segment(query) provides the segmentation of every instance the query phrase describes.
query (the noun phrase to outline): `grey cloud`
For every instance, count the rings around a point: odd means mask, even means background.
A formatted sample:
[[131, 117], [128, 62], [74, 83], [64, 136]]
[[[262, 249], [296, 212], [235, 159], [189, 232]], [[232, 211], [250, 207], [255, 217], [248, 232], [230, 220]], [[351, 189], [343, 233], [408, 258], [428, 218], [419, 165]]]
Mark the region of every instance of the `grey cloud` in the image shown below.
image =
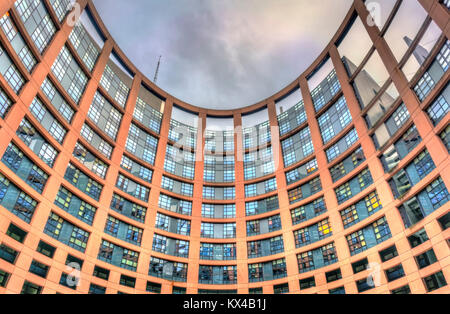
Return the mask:
[[309, 65], [325, 46], [340, 24], [352, 1], [348, 0], [321, 0], [315, 2], [302, 0], [138, 0], [131, 1], [109, 0], [93, 0], [105, 23], [120, 46], [140, 70], [152, 79], [159, 54], [164, 55], [158, 82], [160, 87], [184, 101], [197, 105], [212, 108], [234, 108], [252, 104], [268, 97], [291, 82]]

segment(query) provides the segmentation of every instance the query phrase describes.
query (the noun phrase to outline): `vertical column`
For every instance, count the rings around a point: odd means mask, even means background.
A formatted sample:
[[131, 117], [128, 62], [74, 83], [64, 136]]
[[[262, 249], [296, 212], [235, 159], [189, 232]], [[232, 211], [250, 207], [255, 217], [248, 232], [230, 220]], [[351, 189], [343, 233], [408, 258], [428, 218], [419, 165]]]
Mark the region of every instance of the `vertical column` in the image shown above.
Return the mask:
[[[165, 159], [169, 132], [173, 106], [173, 99], [169, 98], [165, 100], [164, 111], [161, 123], [160, 134], [155, 159], [154, 170], [152, 178], [152, 187], [149, 198], [149, 209], [147, 213], [146, 226], [142, 239], [142, 244], [143, 252], [152, 252], [153, 240], [155, 228], [154, 229], [155, 224], [161, 189], [162, 175], [163, 177]], [[161, 291], [163, 293], [171, 293], [173, 284], [169, 282], [170, 283], [163, 283]], [[144, 266], [148, 267], [151, 256], [150, 254], [144, 258], [147, 260]], [[147, 273], [148, 269], [144, 272]]]
[[[109, 209], [118, 175], [122, 158], [128, 135], [142, 79], [140, 75], [135, 75], [128, 97], [125, 108], [125, 112], [122, 119], [116, 138], [116, 143], [111, 158], [111, 163], [108, 170], [101, 196], [99, 201], [100, 207], [96, 215], [93, 226], [96, 233], [91, 235], [89, 248], [92, 248], [91, 255], [97, 257], [99, 248], [101, 244], [105, 226], [108, 215]], [[136, 272], [139, 274], [148, 274], [149, 256], [139, 251], [139, 258]], [[145, 291], [146, 287], [146, 282], [137, 278], [135, 288], [140, 291]], [[119, 284], [120, 277], [118, 273], [112, 272], [109, 281], [114, 284]]]
[[[299, 80], [299, 84], [302, 92], [306, 114], [308, 119], [308, 125], [310, 129], [313, 144], [316, 158], [319, 170], [319, 173], [324, 195], [324, 198], [329, 217], [329, 221], [334, 235], [342, 233], [344, 229], [338, 208], [338, 204], [335, 192], [334, 192], [332, 179], [328, 169], [328, 161], [323, 147], [324, 147], [318, 122], [316, 118], [316, 114], [313, 102], [306, 77], [302, 76]], [[341, 262], [349, 259], [350, 255], [345, 237], [335, 237], [335, 247], [338, 255], [338, 259], [341, 264], [341, 270], [343, 278], [353, 275], [350, 265]], [[323, 281], [323, 278], [319, 278], [319, 281]], [[346, 291], [350, 292], [346, 285]]]
[[281, 146], [279, 128], [275, 103], [272, 99], [267, 105], [271, 130], [271, 141], [273, 156], [275, 163], [275, 172], [277, 184], [280, 212], [280, 216], [283, 233], [284, 248], [286, 261], [287, 273], [289, 280], [289, 292], [297, 292], [300, 290], [299, 281], [297, 277], [298, 271], [298, 264], [295, 252], [295, 244], [292, 232], [292, 222], [289, 207], [289, 200], [287, 190], [287, 183], [284, 169], [283, 156]]
[[192, 211], [191, 232], [189, 253], [188, 282], [188, 289], [187, 293], [197, 293], [199, 271], [200, 251], [201, 225], [201, 219], [202, 215], [201, 213], [203, 194], [203, 180], [204, 158], [204, 150], [205, 140], [203, 135], [206, 128], [206, 113], [200, 113], [199, 116], [197, 128], [197, 145], [195, 149], [195, 168], [194, 185], [193, 198]]
[[243, 152], [244, 152], [243, 145], [242, 120], [241, 114], [234, 114], [233, 118], [234, 122], [234, 140], [235, 174], [236, 225], [236, 247], [237, 263], [238, 289], [238, 293], [248, 293], [248, 262], [247, 253], [246, 230], [245, 194]]

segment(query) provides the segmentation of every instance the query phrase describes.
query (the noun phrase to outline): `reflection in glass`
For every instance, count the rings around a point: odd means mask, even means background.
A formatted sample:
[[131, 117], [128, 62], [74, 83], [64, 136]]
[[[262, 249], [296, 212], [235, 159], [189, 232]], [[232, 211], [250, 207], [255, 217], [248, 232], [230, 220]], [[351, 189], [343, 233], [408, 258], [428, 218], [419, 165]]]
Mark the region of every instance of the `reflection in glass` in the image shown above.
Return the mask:
[[391, 49], [398, 62], [400, 62], [410, 45], [404, 40], [407, 38], [414, 39], [421, 28], [427, 16], [426, 12], [418, 1], [403, 1], [397, 13], [387, 31], [384, 37], [388, 45]]
[[[383, 86], [389, 78], [389, 74], [384, 65], [377, 51], [374, 52], [361, 71], [354, 80], [353, 84], [355, 91], [357, 97], [359, 101], [362, 108], [366, 107], [378, 94]], [[356, 65], [352, 63], [352, 61], [348, 59], [344, 59], [344, 63], [349, 70], [350, 68], [353, 73], [356, 69]], [[391, 101], [388, 96], [387, 102]]]

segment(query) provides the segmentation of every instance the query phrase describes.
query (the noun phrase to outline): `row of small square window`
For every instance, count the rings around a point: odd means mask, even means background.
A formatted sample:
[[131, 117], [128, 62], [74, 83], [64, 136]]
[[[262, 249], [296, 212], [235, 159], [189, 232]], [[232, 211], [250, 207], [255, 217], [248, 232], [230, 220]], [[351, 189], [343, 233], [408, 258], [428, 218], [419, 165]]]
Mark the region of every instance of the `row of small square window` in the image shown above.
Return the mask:
[[[433, 250], [431, 249], [415, 256], [418, 267], [422, 269], [438, 262]], [[411, 247], [415, 248], [428, 241], [427, 233], [423, 229], [408, 237]], [[0, 258], [10, 263], [14, 264], [19, 253], [4, 245], [0, 245]], [[27, 233], [11, 223], [6, 234], [17, 241], [23, 243]], [[30, 272], [45, 278], [48, 272], [49, 267], [35, 260], [34, 259], [30, 267]], [[253, 281], [261, 281], [263, 278], [261, 264], [253, 264], [249, 266], [249, 278]], [[385, 271], [389, 282], [405, 276], [400, 264]], [[36, 250], [46, 256], [53, 258], [56, 248], [46, 243], [41, 240]], [[308, 268], [314, 268], [314, 260], [310, 258], [314, 255], [308, 253], [303, 253], [298, 255], [300, 269], [304, 270], [303, 266], [307, 264]], [[379, 252], [382, 262], [389, 261], [398, 255], [395, 245]], [[285, 268], [285, 264], [282, 260], [272, 261], [274, 274], [275, 278], [281, 278]], [[362, 260], [354, 263], [353, 262], [352, 267], [355, 274], [367, 269], [369, 265], [366, 258]], [[152, 258], [150, 265], [149, 275], [162, 273], [158, 271], [157, 263], [167, 263], [167, 261]], [[102, 268], [96, 267], [93, 275], [106, 280], [109, 278], [109, 271]], [[327, 283], [341, 279], [340, 270], [326, 273]], [[72, 265], [76, 263], [80, 270], [84, 261], [69, 255], [65, 264]], [[333, 244], [322, 248], [322, 253], [329, 258], [335, 256]], [[179, 278], [186, 278], [187, 268], [186, 264], [177, 266], [172, 263], [173, 267], [178, 268], [178, 274], [185, 274]], [[430, 292], [432, 287], [438, 288], [443, 285], [432, 285], [436, 281], [428, 279], [423, 280]], [[444, 216], [440, 220], [442, 227], [449, 228], [449, 219]], [[77, 282], [72, 279], [72, 284]], [[249, 244], [249, 250], [253, 247]], [[128, 278], [132, 282], [132, 278]], [[442, 283], [445, 281], [438, 281]]]
[[[423, 279], [424, 284], [428, 292], [430, 292], [440, 288], [447, 284], [442, 272], [438, 272]], [[414, 257], [418, 268], [423, 269], [434, 264], [438, 261], [433, 249], [431, 249], [415, 256]], [[388, 282], [392, 282], [405, 276], [405, 273], [402, 264], [399, 264], [384, 271]], [[383, 263], [388, 261], [398, 256], [397, 250], [395, 245], [378, 252]], [[372, 277], [371, 277], [357, 281], [357, 288], [359, 293], [375, 288], [375, 283]], [[352, 263], [352, 268], [355, 275], [367, 269], [370, 269], [370, 265], [366, 257], [365, 258], [356, 262]], [[423, 243], [428, 240], [425, 231], [421, 230], [415, 235], [410, 236], [408, 239], [412, 248], [417, 247], [419, 238]], [[410, 292], [409, 285], [392, 291], [391, 292], [395, 294], [409, 294]]]
[[[349, 247], [352, 255], [360, 252], [384, 241], [390, 237], [390, 231], [386, 220], [384, 217], [371, 225], [347, 236]], [[56, 215], [52, 213], [45, 228], [46, 233], [59, 240], [61, 233], [66, 233], [66, 244], [75, 248], [83, 252], [86, 247], [89, 234], [81, 229], [77, 228]], [[131, 242], [139, 243], [138, 239], [142, 238], [142, 230], [129, 225], [124, 224], [126, 228], [128, 226], [127, 239], [129, 234]], [[164, 252], [167, 245], [166, 241], [170, 239], [155, 234], [154, 245], [154, 250]], [[112, 233], [117, 236], [119, 221], [111, 216], [105, 227], [105, 232]], [[331, 230], [327, 221], [325, 221], [325, 226], [322, 222], [318, 226], [318, 232], [326, 236]], [[12, 224], [12, 230], [11, 234], [15, 234], [15, 238], [23, 240], [26, 234]], [[426, 241], [427, 237], [420, 234], [409, 237], [411, 242]], [[448, 214], [439, 219], [443, 228], [449, 228], [449, 220]], [[248, 222], [247, 227], [254, 231], [255, 227], [259, 229], [262, 220], [258, 221]], [[181, 255], [187, 257], [188, 248], [189, 242], [174, 239], [176, 242], [181, 241], [186, 247], [182, 250], [186, 253]], [[269, 220], [269, 227], [275, 225], [272, 220], [271, 224]], [[281, 227], [278, 215], [274, 217], [278, 217], [278, 223], [280, 229]], [[231, 226], [232, 232], [235, 232], [235, 227]], [[302, 237], [296, 237], [297, 244], [300, 238]], [[69, 240], [70, 229], [72, 232]], [[207, 224], [213, 226], [214, 232], [214, 224]], [[201, 230], [206, 230], [203, 226]], [[180, 243], [177, 247], [181, 248]]]
[[[104, 164], [101, 169], [102, 169], [103, 172], [104, 170], [104, 166], [105, 168]], [[232, 200], [233, 197], [234, 196], [230, 196]], [[95, 166], [95, 165], [94, 164], [94, 166]]]
[[[351, 210], [353, 211], [353, 216], [354, 218], [355, 216], [354, 214], [355, 214], [354, 211], [355, 210]], [[9, 158], [9, 159], [13, 160], [14, 158], [13, 159]], [[17, 154], [16, 153], [16, 155], [17, 155]], [[357, 214], [356, 216], [357, 217]], [[356, 219], [356, 218], [355, 218], [355, 219]]]
[[[442, 272], [440, 271], [423, 279], [428, 292], [433, 291], [447, 285], [445, 278]], [[396, 280], [405, 276], [401, 264], [384, 271], [389, 282]], [[233, 267], [226, 267], [218, 270], [224, 274], [220, 284], [235, 283], [236, 272]], [[61, 277], [60, 284], [75, 290], [78, 284], [78, 278], [74, 277], [70, 277], [64, 272]], [[375, 287], [372, 277], [356, 281], [357, 288], [359, 292], [363, 292]], [[199, 282], [204, 283], [215, 283], [209, 274], [215, 273], [214, 269], [210, 269], [208, 265], [199, 275]], [[300, 290], [305, 290], [316, 286], [315, 281], [315, 277], [310, 277], [299, 280]], [[327, 283], [333, 282], [343, 278], [340, 269], [325, 273]], [[104, 280], [108, 280], [110, 272], [109, 270], [96, 266], [93, 275]], [[132, 277], [121, 275], [119, 284], [125, 286], [135, 288], [136, 279]], [[161, 293], [161, 284], [147, 282], [147, 292]], [[30, 271], [33, 269], [33, 273], [42, 273], [43, 268], [45, 272], [45, 265], [33, 261]], [[289, 289], [288, 284], [274, 285], [274, 293], [288, 293]], [[0, 270], [0, 287], [6, 287], [7, 282], [10, 275]], [[394, 294], [408, 294], [411, 292], [408, 285], [390, 291]], [[105, 289], [91, 284], [90, 293], [105, 293]], [[337, 293], [341, 294], [346, 292], [343, 286], [329, 291], [330, 295]], [[28, 292], [30, 283], [26, 283], [27, 287], [26, 292], [31, 293], [39, 292], [41, 290], [35, 287]], [[173, 293], [186, 293], [185, 288], [180, 288], [174, 287]], [[262, 288], [250, 288], [249, 293], [262, 293]], [[182, 267], [179, 273], [182, 277], [186, 277], [187, 269]], [[221, 293], [221, 291], [214, 291], [213, 293]], [[209, 293], [205, 291], [201, 293]]]
[[[360, 153], [356, 152], [355, 152], [353, 156], [352, 154], [353, 162], [360, 163], [364, 158], [362, 153], [361, 151], [361, 156], [357, 155]], [[335, 175], [335, 172], [342, 172], [342, 164], [341, 162], [338, 166], [330, 170], [331, 171], [333, 176]], [[250, 178], [256, 175], [255, 168], [249, 168], [247, 170], [249, 177]], [[297, 169], [292, 172], [292, 175], [295, 175], [295, 180], [297, 180], [297, 174], [293, 173], [297, 171]], [[445, 135], [446, 135], [445, 131], [442, 136], [444, 140], [446, 139]], [[294, 179], [290, 179], [290, 182], [295, 182]], [[290, 177], [291, 173], [287, 174], [286, 175]], [[354, 144], [352, 140], [350, 144]], [[316, 170], [316, 167], [311, 168]], [[412, 141], [416, 143], [418, 141]], [[249, 173], [251, 172], [252, 174]]]
[[[436, 273], [422, 279], [428, 292], [431, 292], [447, 285], [447, 282], [441, 270]], [[38, 294], [42, 293], [43, 288], [31, 282], [25, 281], [20, 294]], [[375, 287], [372, 283], [374, 279], [368, 278], [355, 282], [359, 293], [362, 293]], [[315, 278], [313, 277], [303, 279], [299, 280], [300, 290], [306, 290], [316, 286]], [[199, 289], [197, 294], [237, 294], [237, 290], [219, 290]], [[274, 285], [273, 288], [274, 294], [285, 294], [289, 293], [289, 283]], [[159, 283], [147, 282], [146, 290], [147, 292], [160, 294], [162, 286]], [[106, 294], [106, 288], [92, 283], [89, 289], [89, 294]], [[120, 284], [129, 287], [134, 287], [135, 283], [134, 278], [122, 275], [120, 279]], [[390, 291], [393, 294], [410, 294], [411, 292], [409, 285], [406, 285]], [[345, 294], [345, 286], [340, 287], [328, 290], [329, 294]], [[186, 288], [182, 287], [173, 286], [172, 290], [172, 294], [186, 294]], [[9, 275], [10, 274], [0, 271], [0, 284], [4, 283], [6, 285]], [[263, 294], [263, 289], [261, 288], [249, 288], [249, 294]], [[67, 276], [66, 274], [62, 274], [60, 284], [66, 286]]]
[[[0, 258], [14, 265], [19, 254], [20, 253], [3, 244], [0, 247]], [[46, 278], [49, 271], [50, 267], [36, 260], [33, 260], [30, 266], [29, 272], [41, 277]], [[22, 244], [27, 234], [19, 228], [11, 224], [6, 234]], [[42, 241], [40, 241], [36, 250], [43, 255], [52, 259], [56, 251], [56, 248]], [[79, 278], [62, 273], [60, 284], [70, 288], [76, 290], [79, 283]], [[66, 260], [66, 265], [71, 268], [81, 270], [84, 261], [69, 254]], [[109, 280], [110, 271], [106, 269], [96, 266], [93, 273], [94, 276], [104, 280]], [[119, 284], [134, 288], [135, 279], [129, 276], [122, 275]], [[0, 271], [2, 286], [6, 286], [7, 276]], [[184, 268], [184, 278], [186, 278], [187, 270], [187, 264], [182, 264], [179, 272], [183, 272]], [[154, 267], [155, 261], [153, 257], [150, 266], [149, 275], [152, 275], [152, 267]]]

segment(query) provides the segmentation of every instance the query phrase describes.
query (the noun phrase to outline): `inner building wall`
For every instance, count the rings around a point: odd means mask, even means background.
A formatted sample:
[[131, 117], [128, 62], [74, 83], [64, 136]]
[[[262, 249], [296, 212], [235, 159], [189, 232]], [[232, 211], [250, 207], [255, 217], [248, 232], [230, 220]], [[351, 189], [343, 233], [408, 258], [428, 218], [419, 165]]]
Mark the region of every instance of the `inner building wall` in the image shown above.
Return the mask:
[[[380, 2], [384, 17], [374, 26], [364, 0], [355, 0], [343, 23], [322, 53], [305, 72], [280, 92], [256, 104], [234, 110], [210, 110], [185, 103], [160, 89], [131, 63], [108, 32], [91, 0], [77, 0], [72, 12], [69, 0], [5, 0], [0, 3], [0, 190], [0, 293], [239, 293], [330, 293], [449, 293], [450, 269], [450, 183], [449, 66], [450, 62], [449, 23], [449, 1], [427, 0], [388, 0]], [[367, 40], [358, 59], [344, 46], [352, 43], [356, 26]], [[402, 29], [401, 20], [413, 9], [420, 14]], [[258, 116], [256, 125], [243, 124], [252, 114]], [[208, 120], [219, 124], [220, 117], [228, 121], [223, 131]], [[81, 23], [73, 24], [74, 13], [83, 12]], [[187, 126], [180, 117], [180, 111], [192, 118]], [[368, 285], [369, 276], [377, 285]]]

